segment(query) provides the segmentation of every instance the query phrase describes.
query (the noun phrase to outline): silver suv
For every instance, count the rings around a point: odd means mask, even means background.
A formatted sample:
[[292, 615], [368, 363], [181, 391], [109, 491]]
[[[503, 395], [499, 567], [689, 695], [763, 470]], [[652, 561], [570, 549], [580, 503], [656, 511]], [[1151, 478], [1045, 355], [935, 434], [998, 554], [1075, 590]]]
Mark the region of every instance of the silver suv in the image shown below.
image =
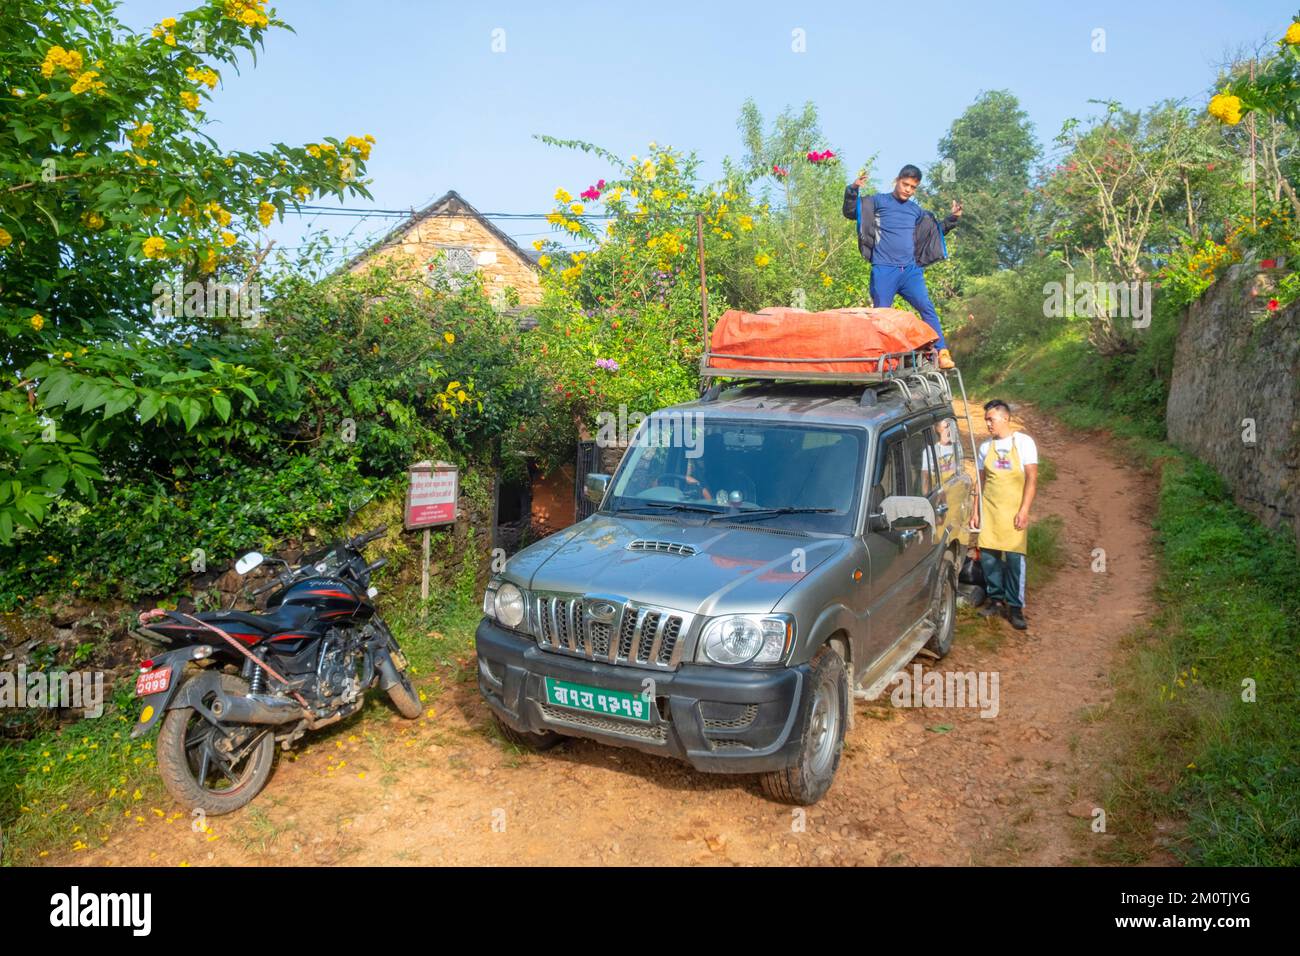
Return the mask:
[[942, 658], [953, 640], [960, 547], [973, 482], [965, 470], [947, 379], [936, 371], [866, 385], [750, 383], [656, 412], [642, 423], [614, 476], [589, 475], [584, 492], [600, 506], [590, 517], [518, 552], [489, 586], [476, 636], [479, 687], [506, 739], [541, 750], [571, 735], [684, 759], [700, 772], [759, 773], [768, 796], [804, 806], [818, 801], [832, 783], [852, 716], [851, 695], [874, 698], [923, 646]]

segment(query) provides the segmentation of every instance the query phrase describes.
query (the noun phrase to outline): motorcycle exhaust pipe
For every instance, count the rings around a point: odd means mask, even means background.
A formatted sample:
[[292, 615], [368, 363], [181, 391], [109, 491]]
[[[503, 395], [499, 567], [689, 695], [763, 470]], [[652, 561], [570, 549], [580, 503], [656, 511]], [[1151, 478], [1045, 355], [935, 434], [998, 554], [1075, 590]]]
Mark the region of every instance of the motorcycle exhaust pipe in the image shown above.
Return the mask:
[[213, 701], [210, 709], [215, 716], [225, 722], [261, 725], [280, 725], [304, 718], [308, 715], [301, 706], [292, 700], [259, 695], [235, 696], [221, 695]]

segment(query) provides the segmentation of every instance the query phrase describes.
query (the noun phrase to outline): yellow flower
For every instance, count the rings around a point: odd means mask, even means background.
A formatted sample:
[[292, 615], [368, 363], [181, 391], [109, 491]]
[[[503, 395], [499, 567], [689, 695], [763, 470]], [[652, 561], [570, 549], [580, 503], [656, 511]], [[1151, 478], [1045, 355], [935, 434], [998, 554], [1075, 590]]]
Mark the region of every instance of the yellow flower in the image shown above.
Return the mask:
[[542, 269], [549, 268], [551, 262], [551, 257], [548, 255], [541, 255], [538, 260], [538, 264]]
[[568, 221], [566, 225], [567, 230], [574, 233], [578, 233], [580, 231], [581, 227], [579, 223], [575, 221]]
[[655, 188], [652, 192], [652, 198], [658, 201], [664, 199], [667, 195], [665, 191], [659, 188]]
[[533, 246], [535, 250], [540, 251], [544, 248], [544, 240], [538, 239], [533, 241]]
[[44, 322], [44, 318], [39, 314], [34, 314], [30, 319], [30, 323], [33, 329], [38, 332], [43, 328]]
[[75, 77], [81, 72], [83, 61], [81, 54], [75, 51], [66, 50], [57, 45], [50, 48], [45, 57], [41, 67], [41, 72], [44, 77], [48, 78], [52, 76], [56, 69], [62, 68], [71, 76]]
[[93, 70], [82, 73], [71, 86], [70, 91], [74, 94], [79, 94], [89, 90], [98, 93], [104, 93], [106, 89], [106, 84], [98, 79], [99, 73]]
[[175, 26], [177, 22], [175, 18], [169, 17], [159, 21], [162, 28], [170, 30]]
[[201, 70], [194, 67], [188, 67], [185, 72], [188, 79], [196, 83], [201, 83], [207, 86], [211, 89], [215, 88], [220, 76], [215, 71], [206, 68]]
[[555, 191], [554, 197], [557, 202], [563, 203], [567, 203], [571, 201], [572, 197], [566, 190], [561, 187]]
[[226, 247], [233, 246], [237, 241], [237, 237], [235, 234], [228, 231], [223, 231], [221, 234], [222, 241]]
[[7, 248], [12, 242], [12, 236], [8, 231], [1, 227], [0, 228], [0, 249]]
[[583, 214], [584, 210], [584, 206], [580, 203], [574, 203], [570, 204], [569, 208], [572, 214], [577, 215]]
[[172, 46], [176, 46], [176, 40], [175, 35], [169, 32], [164, 35], [163, 42], [167, 45]]
[[761, 268], [767, 266], [771, 261], [770, 256], [765, 253], [759, 253], [754, 257], [754, 261], [757, 266]]
[[105, 221], [101, 213], [97, 211], [91, 211], [83, 215], [83, 220], [87, 226], [93, 230], [104, 227]]
[[269, 226], [276, 211], [276, 207], [268, 202], [261, 202], [258, 207], [257, 216], [263, 227]]
[[1293, 22], [1288, 28], [1283, 39], [1285, 43], [1292, 45], [1300, 45], [1300, 22]]
[[137, 122], [136, 126], [132, 130], [128, 132], [128, 137], [134, 146], [138, 149], [146, 147], [149, 139], [154, 130], [153, 123], [147, 122]]
[[822, 284], [827, 287], [833, 284], [833, 278], [825, 272], [822, 272], [821, 275]]
[[454, 344], [455, 340], [455, 335], [451, 331], [445, 332], [443, 338], [447, 344]]
[[178, 94], [182, 104], [186, 109], [193, 110], [197, 110], [199, 105], [199, 95], [191, 91], [185, 91]]
[[367, 136], [363, 138], [353, 136], [349, 136], [344, 140], [344, 145], [356, 151], [360, 156], [363, 161], [370, 158], [371, 145], [374, 141], [373, 136]]
[[1217, 94], [1211, 98], [1207, 111], [1227, 125], [1235, 125], [1241, 120], [1241, 101], [1239, 97], [1229, 94]]
[[301, 185], [294, 188], [294, 192], [300, 199], [305, 200], [310, 196], [311, 191], [307, 186]]
[[67, 359], [71, 359], [73, 357], [73, 353], [69, 351], [65, 351], [63, 354], [63, 358]]
[[738, 222], [742, 231], [748, 231], [752, 230], [754, 225], [752, 217], [748, 215], [739, 217]]
[[155, 236], [145, 240], [143, 244], [142, 251], [146, 258], [161, 258], [165, 250], [166, 244], [165, 240], [160, 237]]

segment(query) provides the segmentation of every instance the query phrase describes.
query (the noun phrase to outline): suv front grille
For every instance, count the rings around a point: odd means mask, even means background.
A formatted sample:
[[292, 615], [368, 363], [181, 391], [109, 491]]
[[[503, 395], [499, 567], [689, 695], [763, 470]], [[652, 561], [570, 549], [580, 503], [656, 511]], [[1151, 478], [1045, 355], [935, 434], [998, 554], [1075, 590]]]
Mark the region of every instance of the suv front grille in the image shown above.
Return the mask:
[[[614, 664], [626, 664], [674, 670], [679, 664], [691, 615], [670, 611], [573, 596], [553, 595], [533, 595], [529, 601], [530, 630], [544, 650], [573, 655]], [[616, 609], [612, 621], [598, 620], [591, 613], [592, 605], [613, 605]]]

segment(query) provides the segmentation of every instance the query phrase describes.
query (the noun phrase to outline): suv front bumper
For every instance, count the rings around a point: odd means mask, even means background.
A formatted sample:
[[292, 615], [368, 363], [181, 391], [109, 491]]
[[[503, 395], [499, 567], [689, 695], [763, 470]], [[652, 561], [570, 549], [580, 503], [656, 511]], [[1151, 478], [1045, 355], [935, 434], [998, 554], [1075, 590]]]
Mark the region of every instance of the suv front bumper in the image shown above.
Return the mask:
[[[768, 669], [752, 669], [682, 663], [675, 672], [608, 664], [541, 650], [533, 639], [506, 629], [485, 617], [476, 630], [479, 688], [486, 701], [505, 723], [520, 732], [550, 731], [678, 758], [705, 772], [746, 773], [783, 769], [793, 764], [802, 740], [801, 702], [807, 683], [808, 665]], [[648, 724], [548, 704], [543, 679], [548, 677], [603, 689], [642, 694], [646, 678], [654, 681], [654, 699]]]

